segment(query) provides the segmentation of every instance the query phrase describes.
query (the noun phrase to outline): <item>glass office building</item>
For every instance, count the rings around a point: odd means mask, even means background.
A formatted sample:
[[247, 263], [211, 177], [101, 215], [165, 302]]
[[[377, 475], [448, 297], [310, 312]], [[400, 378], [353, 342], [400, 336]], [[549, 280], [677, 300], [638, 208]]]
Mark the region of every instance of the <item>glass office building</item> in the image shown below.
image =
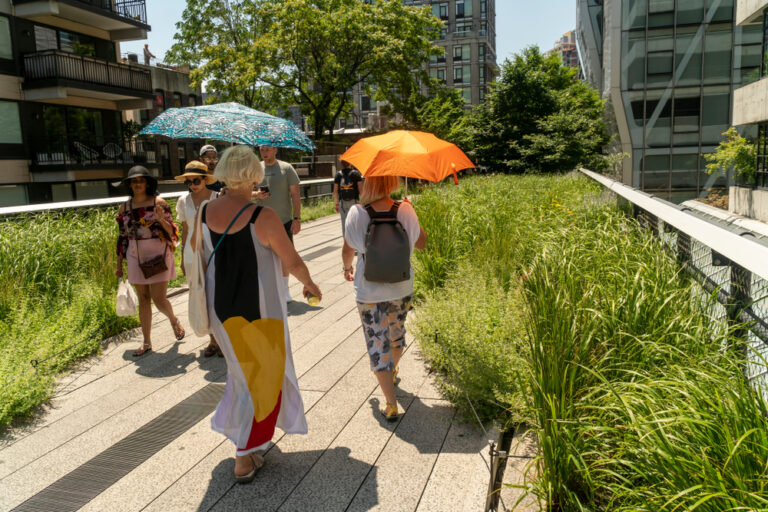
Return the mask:
[[666, 199], [678, 201], [706, 195], [711, 188], [725, 187], [729, 176], [707, 175], [702, 154], [714, 151], [732, 121], [731, 102], [734, 88], [759, 79], [762, 48], [762, 36], [760, 27], [735, 27], [734, 22], [735, 0], [579, 0], [578, 37], [583, 61], [588, 61], [591, 73], [585, 74], [607, 99], [617, 135], [617, 148], [631, 156], [624, 162], [623, 177], [625, 182]]

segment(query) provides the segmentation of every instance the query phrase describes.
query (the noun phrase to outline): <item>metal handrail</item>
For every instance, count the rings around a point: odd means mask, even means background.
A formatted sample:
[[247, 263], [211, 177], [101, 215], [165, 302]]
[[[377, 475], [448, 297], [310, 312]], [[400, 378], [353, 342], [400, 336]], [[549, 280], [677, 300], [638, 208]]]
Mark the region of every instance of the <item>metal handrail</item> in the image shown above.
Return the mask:
[[[0, 207], [0, 216], [34, 213], [49, 211], [103, 207], [110, 207], [125, 202], [129, 196], [121, 196], [89, 200], [61, 202], [5, 207]], [[307, 180], [300, 183], [300, 187], [305, 188], [315, 185], [330, 184], [334, 182], [333, 178], [319, 179]], [[163, 198], [177, 198], [187, 193], [186, 191], [162, 193], [159, 196]], [[331, 193], [308, 196], [304, 198], [310, 198], [326, 196]]]
[[24, 55], [24, 72], [26, 81], [49, 79], [66, 79], [93, 84], [110, 86], [140, 91], [148, 93], [152, 92], [152, 82], [149, 70], [110, 61], [87, 56], [74, 54], [58, 50], [46, 50]]
[[[604, 176], [585, 169], [580, 169], [582, 173], [600, 183], [618, 195], [637, 205], [671, 226], [710, 247], [740, 266], [763, 279], [768, 281], [768, 247], [681, 210], [676, 205], [652, 196]], [[750, 236], [749, 231], [743, 234]]]

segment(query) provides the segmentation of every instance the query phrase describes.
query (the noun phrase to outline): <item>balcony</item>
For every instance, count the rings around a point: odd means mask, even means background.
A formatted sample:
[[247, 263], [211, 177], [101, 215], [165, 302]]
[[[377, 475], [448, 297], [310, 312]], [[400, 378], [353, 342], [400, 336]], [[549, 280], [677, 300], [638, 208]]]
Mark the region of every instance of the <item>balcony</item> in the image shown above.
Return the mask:
[[24, 80], [25, 100], [63, 99], [69, 96], [78, 96], [116, 101], [118, 109], [122, 110], [138, 108], [148, 108], [148, 102], [153, 96], [150, 70], [56, 50], [48, 50], [24, 55]]
[[57, 19], [67, 20], [68, 27], [73, 22], [106, 31], [110, 40], [117, 41], [136, 40], [145, 39], [151, 27], [147, 24], [146, 5], [144, 0], [12, 0], [16, 16], [55, 25]]
[[124, 169], [136, 164], [151, 164], [156, 163], [156, 156], [155, 145], [153, 141], [136, 140], [128, 144], [116, 137], [87, 140], [78, 140], [71, 138], [66, 138], [51, 140], [35, 140], [30, 145], [31, 171], [38, 172], [85, 170]]

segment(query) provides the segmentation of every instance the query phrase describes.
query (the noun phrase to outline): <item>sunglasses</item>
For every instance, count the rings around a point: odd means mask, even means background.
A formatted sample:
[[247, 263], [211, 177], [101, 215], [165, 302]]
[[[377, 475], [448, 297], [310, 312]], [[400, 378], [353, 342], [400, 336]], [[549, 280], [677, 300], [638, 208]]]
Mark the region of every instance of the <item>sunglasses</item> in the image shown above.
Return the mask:
[[196, 185], [194, 186], [200, 185], [203, 180], [201, 179], [203, 178], [195, 178], [191, 180], [188, 179], [184, 181], [187, 186], [192, 185]]

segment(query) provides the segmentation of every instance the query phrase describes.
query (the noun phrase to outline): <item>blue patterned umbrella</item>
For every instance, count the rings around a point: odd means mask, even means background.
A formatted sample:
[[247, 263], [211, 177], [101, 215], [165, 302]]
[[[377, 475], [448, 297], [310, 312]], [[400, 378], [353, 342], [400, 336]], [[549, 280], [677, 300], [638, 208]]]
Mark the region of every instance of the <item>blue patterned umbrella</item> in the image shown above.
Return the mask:
[[270, 115], [233, 102], [193, 107], [171, 108], [162, 113], [141, 130], [140, 134], [161, 135], [175, 139], [211, 139], [255, 146], [271, 146], [311, 151], [315, 148], [311, 140], [291, 121]]

